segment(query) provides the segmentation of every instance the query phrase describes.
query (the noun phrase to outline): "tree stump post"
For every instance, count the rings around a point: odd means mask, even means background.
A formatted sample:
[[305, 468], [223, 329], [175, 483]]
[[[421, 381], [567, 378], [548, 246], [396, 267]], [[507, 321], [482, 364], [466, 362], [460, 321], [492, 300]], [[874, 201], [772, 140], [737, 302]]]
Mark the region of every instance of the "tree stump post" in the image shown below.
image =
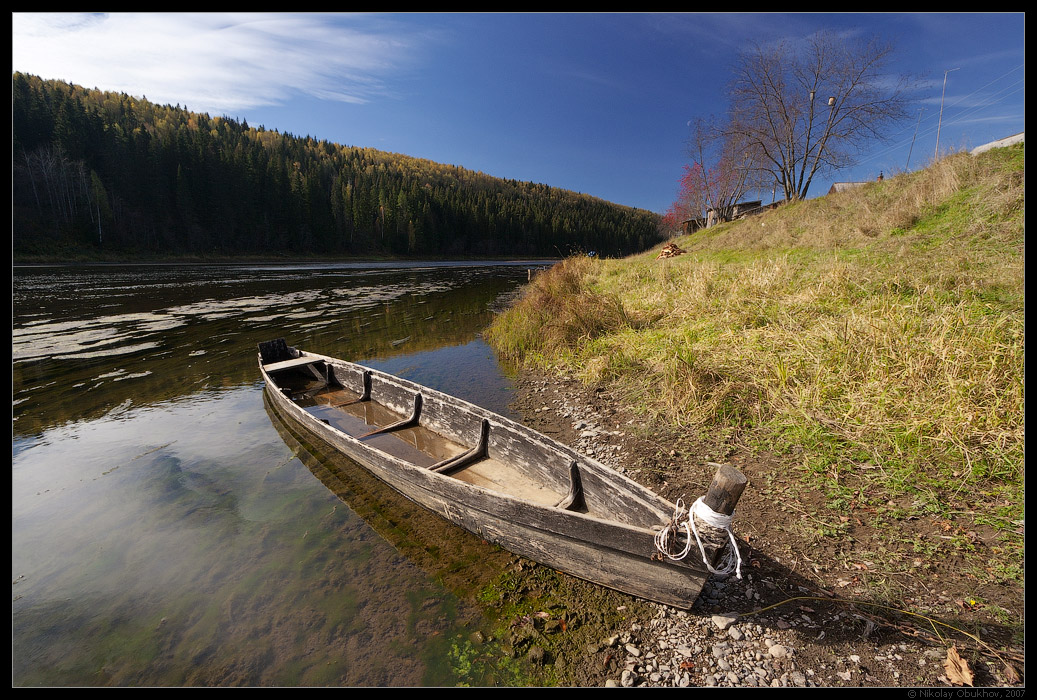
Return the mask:
[[[747, 484], [747, 478], [730, 464], [719, 465], [711, 483], [703, 499], [703, 503], [716, 513], [727, 516], [731, 516]], [[731, 544], [727, 532], [708, 525], [698, 520], [696, 525], [712, 565], [716, 565], [724, 551]]]
[[715, 512], [720, 514], [729, 516], [733, 513], [739, 499], [747, 484], [747, 478], [730, 464], [719, 465], [712, 481], [702, 501]]

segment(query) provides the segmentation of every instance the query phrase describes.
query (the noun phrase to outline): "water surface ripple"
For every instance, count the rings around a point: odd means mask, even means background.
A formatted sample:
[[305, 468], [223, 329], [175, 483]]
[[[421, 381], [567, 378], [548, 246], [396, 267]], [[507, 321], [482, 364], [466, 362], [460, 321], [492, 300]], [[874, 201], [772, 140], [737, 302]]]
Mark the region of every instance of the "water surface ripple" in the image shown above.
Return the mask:
[[[442, 572], [467, 571], [460, 579], [477, 586], [494, 554], [483, 543], [379, 489], [351, 464], [310, 444], [267, 412], [255, 363], [256, 343], [274, 338], [391, 371], [506, 414], [511, 397], [509, 378], [479, 336], [498, 305], [526, 281], [530, 263], [16, 267], [13, 284], [13, 555], [13, 680], [16, 685], [439, 685], [473, 681], [459, 676], [451, 655], [482, 622], [481, 613]], [[454, 564], [427, 555], [448, 540], [457, 545]], [[394, 526], [375, 528], [390, 512]]]

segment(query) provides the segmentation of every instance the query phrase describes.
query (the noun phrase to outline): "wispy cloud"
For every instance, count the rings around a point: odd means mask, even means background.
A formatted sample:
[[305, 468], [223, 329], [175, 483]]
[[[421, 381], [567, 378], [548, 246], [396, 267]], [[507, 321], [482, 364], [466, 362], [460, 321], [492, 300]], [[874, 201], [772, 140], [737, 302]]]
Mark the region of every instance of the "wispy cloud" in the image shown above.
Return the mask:
[[410, 62], [418, 39], [377, 15], [173, 13], [117, 13], [107, 14], [17, 13], [13, 14], [12, 59], [14, 70], [99, 88], [146, 96], [154, 102], [188, 104], [192, 110], [229, 114], [255, 106], [277, 104], [301, 94], [329, 100], [360, 104], [392, 93], [389, 83], [394, 71]]
[[753, 43], [769, 44], [780, 41], [799, 41], [818, 30], [810, 20], [810, 16], [792, 13], [670, 13], [651, 15], [649, 20], [659, 33], [679, 37], [686, 42], [689, 49], [697, 49], [707, 54], [723, 51], [738, 51]]

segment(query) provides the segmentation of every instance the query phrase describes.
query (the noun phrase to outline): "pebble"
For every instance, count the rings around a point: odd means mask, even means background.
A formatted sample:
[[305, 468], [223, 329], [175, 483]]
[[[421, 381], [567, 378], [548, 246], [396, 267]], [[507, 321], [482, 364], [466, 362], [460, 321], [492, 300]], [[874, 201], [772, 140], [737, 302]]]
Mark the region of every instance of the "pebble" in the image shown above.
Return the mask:
[[[802, 622], [788, 623], [779, 618], [775, 629], [766, 629], [750, 621], [740, 624], [737, 613], [712, 614], [708, 617], [659, 605], [657, 618], [644, 628], [635, 624], [627, 631], [602, 641], [607, 647], [619, 647], [626, 655], [620, 666], [623, 670], [618, 678], [607, 679], [605, 687], [687, 687], [698, 686], [721, 687], [815, 687], [813, 670], [802, 671], [795, 666], [793, 632]], [[556, 403], [554, 410], [558, 414], [572, 417], [572, 426], [577, 436], [577, 448], [621, 472], [627, 471], [616, 461], [618, 446], [602, 444], [609, 436], [622, 434], [601, 428], [584, 407]], [[700, 600], [705, 608], [719, 606], [722, 600], [761, 600], [757, 588], [747, 578], [746, 582], [711, 579], [703, 589]]]
[[[797, 668], [795, 653], [796, 629], [802, 622], [782, 628], [770, 619], [766, 627], [750, 619], [741, 619], [735, 614], [715, 614], [707, 616], [675, 610], [659, 604], [656, 618], [644, 625], [632, 624], [631, 629], [615, 637], [626, 654], [621, 676], [610, 680], [607, 687], [817, 687], [813, 680], [814, 670]], [[702, 595], [723, 598], [722, 588], [729, 584], [709, 582]], [[731, 586], [727, 595], [744, 595]]]
[[[846, 624], [818, 612], [817, 618], [802, 613], [814, 610], [789, 606], [777, 614], [755, 617], [715, 611], [743, 609], [764, 600], [761, 594], [775, 591], [775, 583], [743, 571], [744, 580], [712, 578], [705, 584], [694, 611], [681, 611], [658, 604], [656, 619], [631, 624], [629, 629], [602, 641], [603, 645], [618, 652], [620, 676], [606, 680], [605, 687], [785, 687], [810, 688], [867, 683], [877, 684], [889, 678], [902, 679], [894, 663], [908, 657], [917, 669], [939, 674], [946, 650], [903, 645], [873, 650], [879, 653], [866, 659], [856, 652], [809, 669], [797, 653], [797, 645], [805, 643], [803, 659], [818, 658], [812, 646], [825, 637], [825, 626], [832, 628]], [[628, 469], [622, 462], [620, 448], [611, 438], [624, 436], [622, 432], [603, 427], [609, 420], [581, 402], [568, 398], [551, 385], [556, 398], [536, 409], [569, 418], [576, 438], [572, 446], [622, 473], [636, 475], [639, 469]], [[885, 666], [885, 679], [873, 677], [874, 664]], [[587, 654], [598, 654], [601, 648], [596, 644]]]

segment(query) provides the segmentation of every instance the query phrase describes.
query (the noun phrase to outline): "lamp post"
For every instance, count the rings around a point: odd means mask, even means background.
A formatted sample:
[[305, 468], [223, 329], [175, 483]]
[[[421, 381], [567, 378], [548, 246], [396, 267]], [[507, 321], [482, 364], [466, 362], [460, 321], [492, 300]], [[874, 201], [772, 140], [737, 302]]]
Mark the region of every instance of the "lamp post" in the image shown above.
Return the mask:
[[940, 115], [938, 123], [938, 128], [935, 154], [934, 159], [938, 159], [939, 153], [939, 145], [940, 131], [942, 124], [942, 115], [946, 88], [947, 76], [949, 72], [959, 70], [959, 67], [954, 69], [950, 69], [945, 72], [943, 87], [943, 94], [941, 98], [941, 106]]
[[[831, 133], [834, 115], [834, 110], [837, 100], [835, 96], [829, 96], [827, 103], [829, 110], [829, 116], [827, 119], [824, 132], [818, 141], [818, 145], [817, 154], [814, 160], [814, 165], [816, 168], [821, 158], [828, 139]], [[810, 123], [808, 127], [812, 127], [814, 114], [814, 102], [816, 91], [812, 90], [809, 92], [810, 106]], [[809, 156], [809, 152], [812, 148], [810, 144], [809, 139], [811, 129], [808, 128], [807, 137], [806, 149], [808, 153], [804, 154], [804, 169], [806, 166], [806, 162]]]

